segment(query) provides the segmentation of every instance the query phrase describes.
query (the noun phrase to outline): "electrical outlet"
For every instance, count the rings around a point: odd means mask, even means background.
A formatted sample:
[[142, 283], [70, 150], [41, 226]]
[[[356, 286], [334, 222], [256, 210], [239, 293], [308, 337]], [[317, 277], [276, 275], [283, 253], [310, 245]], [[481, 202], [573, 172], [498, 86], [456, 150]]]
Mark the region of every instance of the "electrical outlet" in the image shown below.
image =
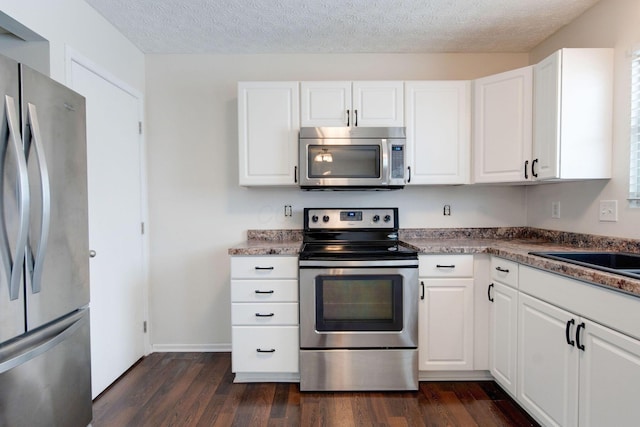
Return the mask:
[[617, 200], [601, 200], [599, 207], [599, 220], [602, 222], [614, 222], [618, 221], [618, 217]]
[[552, 218], [558, 219], [561, 217], [560, 208], [560, 202], [558, 201], [554, 202], [552, 202], [551, 215]]
[[446, 204], [448, 205], [444, 205], [443, 211], [443, 215], [446, 216], [450, 216], [451, 214], [451, 209], [450, 205]]
[[284, 216], [287, 217], [291, 217], [292, 215], [292, 206], [290, 205], [284, 205]]

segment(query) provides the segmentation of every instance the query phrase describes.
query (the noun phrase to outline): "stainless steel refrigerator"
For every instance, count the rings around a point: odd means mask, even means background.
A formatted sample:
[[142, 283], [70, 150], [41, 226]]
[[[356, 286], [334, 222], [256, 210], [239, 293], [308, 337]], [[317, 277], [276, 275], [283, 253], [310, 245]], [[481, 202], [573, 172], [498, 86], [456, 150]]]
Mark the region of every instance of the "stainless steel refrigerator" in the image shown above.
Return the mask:
[[7, 58], [0, 57], [0, 337], [0, 426], [87, 426], [92, 418], [89, 324], [89, 269], [85, 101], [83, 97], [43, 75]]

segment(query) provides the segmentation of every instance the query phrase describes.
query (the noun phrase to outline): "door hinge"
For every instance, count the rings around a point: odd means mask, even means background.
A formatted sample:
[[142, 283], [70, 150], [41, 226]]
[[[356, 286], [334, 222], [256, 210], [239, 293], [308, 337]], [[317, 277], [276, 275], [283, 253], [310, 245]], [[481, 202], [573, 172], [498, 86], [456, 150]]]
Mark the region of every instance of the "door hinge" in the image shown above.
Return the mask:
[[142, 135], [142, 123], [140, 120], [138, 123], [139, 130], [139, 134]]
[[147, 321], [143, 321], [143, 333], [147, 333]]
[[144, 235], [145, 233], [145, 223], [143, 222], [141, 222], [141, 234]]

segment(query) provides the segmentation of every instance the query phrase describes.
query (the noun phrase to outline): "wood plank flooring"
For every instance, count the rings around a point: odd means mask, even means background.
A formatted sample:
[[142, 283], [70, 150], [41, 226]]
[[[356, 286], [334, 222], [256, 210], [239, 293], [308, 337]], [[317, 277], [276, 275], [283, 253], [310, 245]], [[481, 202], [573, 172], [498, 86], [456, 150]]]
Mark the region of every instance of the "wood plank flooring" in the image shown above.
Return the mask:
[[92, 427], [157, 426], [332, 426], [538, 426], [495, 382], [421, 382], [418, 392], [300, 392], [297, 384], [282, 383], [234, 384], [229, 353], [154, 353], [140, 361], [94, 401]]

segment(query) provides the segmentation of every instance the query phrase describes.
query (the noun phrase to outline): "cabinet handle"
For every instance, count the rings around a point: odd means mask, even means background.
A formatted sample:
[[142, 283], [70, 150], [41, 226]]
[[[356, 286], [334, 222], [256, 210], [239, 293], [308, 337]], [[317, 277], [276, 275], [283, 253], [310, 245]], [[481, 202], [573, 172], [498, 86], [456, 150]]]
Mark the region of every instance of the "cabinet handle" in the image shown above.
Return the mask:
[[294, 166], [294, 183], [298, 183], [298, 167], [296, 166]]
[[263, 314], [261, 313], [255, 313], [255, 316], [258, 317], [273, 317], [274, 315], [274, 313]]
[[572, 320], [567, 321], [565, 335], [566, 333], [566, 340], [568, 345], [575, 346], [575, 341], [571, 339], [570, 333], [571, 325], [574, 325], [575, 323], [575, 319], [570, 319]]
[[583, 351], [585, 351], [585, 347], [580, 341], [580, 335], [581, 329], [585, 329], [585, 324], [583, 321], [582, 323], [578, 325], [576, 332], [576, 344], [577, 348]]
[[425, 299], [425, 286], [424, 281], [422, 281], [420, 282], [421, 286], [421, 295], [420, 299], [423, 300]]
[[504, 269], [498, 266], [498, 267], [495, 268], [497, 271], [505, 273], [509, 273], [509, 269]]
[[264, 291], [258, 290], [254, 290], [255, 294], [273, 294], [274, 292], [274, 290]]
[[488, 287], [487, 293], [488, 297], [488, 299], [490, 302], [494, 302], [494, 299], [491, 294], [491, 290], [494, 286], [494, 284], [492, 282]]
[[537, 162], [538, 164], [538, 159], [534, 159], [531, 166], [531, 172], [533, 177], [538, 177], [537, 171], [536, 173], [535, 171], [535, 166]]
[[349, 127], [350, 125], [350, 110], [346, 110], [346, 115], [347, 121], [346, 126]]
[[527, 170], [529, 162], [530, 161], [526, 160], [524, 166], [524, 178], [527, 179], [528, 179], [528, 174]]
[[357, 110], [354, 110], [354, 126], [357, 127], [358, 125], [358, 115]]
[[272, 266], [268, 267], [265, 267], [255, 266], [255, 270], [274, 270], [274, 267]]
[[276, 350], [272, 348], [272, 349], [265, 350], [258, 348], [255, 350], [259, 353], [275, 353]]
[[442, 265], [438, 264], [437, 263], [436, 268], [455, 268], [455, 265]]
[[408, 181], [406, 182], [410, 183], [411, 181], [411, 166], [409, 166], [407, 167], [408, 171]]

